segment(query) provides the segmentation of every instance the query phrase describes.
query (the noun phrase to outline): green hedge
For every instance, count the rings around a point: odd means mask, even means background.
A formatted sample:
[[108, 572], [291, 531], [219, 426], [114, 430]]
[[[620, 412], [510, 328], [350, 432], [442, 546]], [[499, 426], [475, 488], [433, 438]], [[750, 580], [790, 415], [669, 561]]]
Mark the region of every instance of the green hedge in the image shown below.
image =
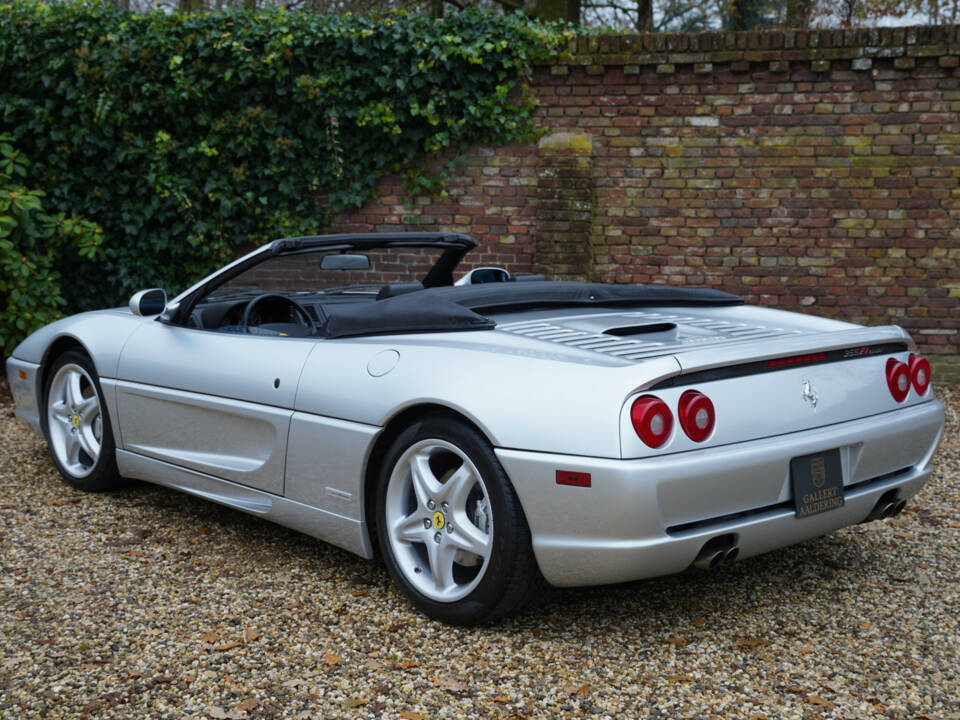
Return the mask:
[[0, 300], [0, 351], [6, 357], [27, 334], [60, 317], [64, 304], [62, 279], [57, 265], [97, 260], [101, 255], [102, 230], [90, 221], [60, 213], [50, 215], [44, 207], [45, 194], [40, 190], [23, 185], [30, 162], [11, 142], [11, 136], [0, 132]]
[[525, 68], [552, 55], [566, 36], [561, 30], [516, 16], [468, 11], [437, 20], [400, 11], [383, 17], [327, 16], [275, 10], [192, 14], [129, 14], [104, 5], [52, 4], [0, 4], [0, 127], [32, 161], [28, 185], [44, 188], [46, 210], [83, 216], [104, 229], [103, 258], [95, 262], [65, 259], [63, 291], [70, 310], [122, 303], [135, 288], [161, 285], [173, 292], [236, 254], [238, 249], [281, 236], [323, 232], [328, 214], [316, 196], [328, 195], [331, 206], [364, 205], [382, 174], [403, 172], [415, 187], [432, 187], [417, 167], [426, 153], [481, 142], [502, 142], [532, 133], [532, 104], [515, 101]]

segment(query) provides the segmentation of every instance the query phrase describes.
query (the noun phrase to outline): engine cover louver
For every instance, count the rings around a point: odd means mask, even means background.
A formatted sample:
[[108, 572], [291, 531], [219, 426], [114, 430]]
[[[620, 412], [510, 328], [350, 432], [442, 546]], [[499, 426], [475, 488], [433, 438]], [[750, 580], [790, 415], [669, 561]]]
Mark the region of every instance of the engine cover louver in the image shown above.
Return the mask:
[[641, 360], [649, 357], [688, 350], [692, 348], [742, 341], [752, 341], [802, 334], [798, 331], [681, 315], [640, 312], [618, 315], [618, 321], [628, 317], [635, 326], [646, 322], [652, 325], [675, 325], [676, 329], [661, 333], [641, 334], [642, 339], [633, 339], [603, 332], [592, 332], [573, 329], [545, 321], [530, 321], [497, 324], [498, 330], [571, 347], [605, 354], [628, 360]]

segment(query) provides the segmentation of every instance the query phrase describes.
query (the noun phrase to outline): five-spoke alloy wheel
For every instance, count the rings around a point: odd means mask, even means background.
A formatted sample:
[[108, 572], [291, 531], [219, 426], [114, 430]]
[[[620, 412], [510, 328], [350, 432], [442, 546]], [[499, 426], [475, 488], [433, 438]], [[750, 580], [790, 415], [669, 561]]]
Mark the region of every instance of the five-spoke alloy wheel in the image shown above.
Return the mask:
[[435, 619], [454, 624], [473, 624], [520, 612], [533, 598], [533, 590], [544, 585], [533, 557], [528, 527], [516, 495], [485, 437], [455, 419], [438, 416], [423, 419], [401, 433], [388, 451], [378, 485], [376, 522], [378, 539], [387, 566], [398, 586], [419, 608]]
[[115, 446], [96, 372], [87, 356], [77, 351], [70, 351], [60, 356], [54, 363], [48, 375], [45, 394], [46, 415], [44, 424], [52, 455], [60, 472], [67, 481], [82, 490], [102, 490], [115, 485], [118, 478], [115, 457]]
[[451, 443], [438, 439], [428, 439], [416, 443], [407, 449], [396, 463], [387, 488], [385, 523], [393, 553], [404, 574], [419, 592], [436, 602], [451, 602], [467, 596], [479, 583], [485, 572], [492, 548], [493, 528], [487, 491], [479, 472], [464, 452]]

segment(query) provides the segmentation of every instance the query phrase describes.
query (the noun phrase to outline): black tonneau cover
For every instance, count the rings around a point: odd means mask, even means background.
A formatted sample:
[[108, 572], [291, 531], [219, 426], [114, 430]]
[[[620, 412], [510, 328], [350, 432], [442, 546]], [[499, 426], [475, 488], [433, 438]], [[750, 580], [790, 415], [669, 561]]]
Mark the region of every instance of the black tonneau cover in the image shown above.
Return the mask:
[[699, 289], [652, 285], [621, 285], [594, 283], [533, 281], [520, 283], [493, 283], [477, 285], [436, 287], [387, 298], [369, 303], [339, 307], [331, 314], [324, 327], [324, 335], [329, 338], [371, 335], [492, 329], [496, 323], [488, 315], [518, 310], [527, 310], [539, 307], [568, 307], [598, 305], [739, 305], [744, 301], [739, 296], [712, 289]]

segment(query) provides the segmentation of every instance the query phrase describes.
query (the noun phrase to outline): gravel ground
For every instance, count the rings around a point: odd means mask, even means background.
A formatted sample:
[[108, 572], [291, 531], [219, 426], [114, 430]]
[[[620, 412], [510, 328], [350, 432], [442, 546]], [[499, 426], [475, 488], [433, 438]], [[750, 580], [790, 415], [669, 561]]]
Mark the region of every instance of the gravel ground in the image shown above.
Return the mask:
[[459, 629], [439, 625], [415, 613], [393, 589], [382, 567], [241, 513], [146, 484], [95, 496], [74, 491], [60, 481], [43, 443], [14, 420], [7, 404], [0, 411], [0, 718], [405, 718], [673, 717], [694, 718], [960, 718], [960, 515], [960, 387], [937, 391], [948, 407], [948, 427], [931, 482], [899, 518], [855, 527], [724, 569], [611, 587], [559, 591], [535, 612], [495, 627]]

